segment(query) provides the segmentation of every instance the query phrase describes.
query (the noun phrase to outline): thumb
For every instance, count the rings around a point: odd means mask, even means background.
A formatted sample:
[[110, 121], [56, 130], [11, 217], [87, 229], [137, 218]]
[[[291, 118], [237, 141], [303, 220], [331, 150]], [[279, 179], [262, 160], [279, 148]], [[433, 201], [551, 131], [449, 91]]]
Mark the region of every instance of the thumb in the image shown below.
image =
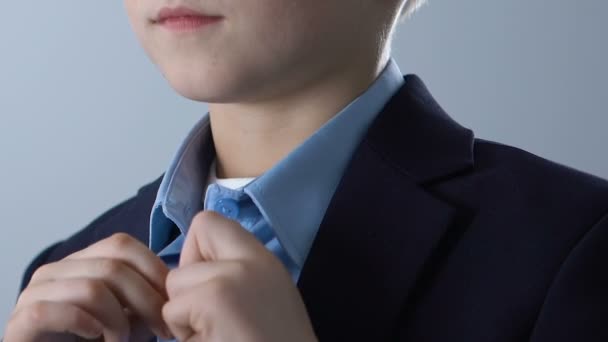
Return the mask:
[[186, 237], [181, 253], [179, 267], [203, 261], [223, 261], [252, 258], [261, 253], [265, 253], [266, 249], [255, 237], [255, 236], [246, 230], [237, 222], [226, 218], [220, 214], [212, 211], [200, 211], [193, 219]]

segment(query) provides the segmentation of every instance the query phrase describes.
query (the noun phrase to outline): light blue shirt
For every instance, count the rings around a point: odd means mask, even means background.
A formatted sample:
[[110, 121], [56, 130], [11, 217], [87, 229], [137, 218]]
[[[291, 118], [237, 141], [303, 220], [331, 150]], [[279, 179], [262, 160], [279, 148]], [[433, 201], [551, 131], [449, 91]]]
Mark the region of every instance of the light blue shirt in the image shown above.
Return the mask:
[[[343, 109], [276, 165], [240, 190], [247, 194], [272, 228], [280, 245], [289, 259], [293, 264], [288, 267], [295, 281], [307, 257], [326, 210], [348, 163], [372, 121], [404, 82], [403, 75], [392, 58], [378, 77], [368, 89]], [[209, 116], [205, 114], [190, 132], [176, 153], [162, 180], [151, 215], [150, 226], [150, 249], [160, 255], [179, 254], [186, 233], [194, 215], [209, 204], [203, 202], [209, 168], [214, 157], [210, 139], [210, 129]], [[170, 244], [169, 232], [174, 223], [183, 234]]]

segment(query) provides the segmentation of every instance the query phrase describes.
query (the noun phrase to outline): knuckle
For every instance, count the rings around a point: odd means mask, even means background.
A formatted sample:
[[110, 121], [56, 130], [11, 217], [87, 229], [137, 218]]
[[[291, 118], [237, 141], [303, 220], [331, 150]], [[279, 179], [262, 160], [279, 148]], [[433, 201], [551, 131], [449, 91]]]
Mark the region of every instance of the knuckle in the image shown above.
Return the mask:
[[27, 286], [21, 293], [18, 297], [16, 302], [15, 309], [16, 311], [29, 306], [33, 303], [40, 301], [40, 294], [39, 294], [35, 292], [39, 292], [32, 286]]
[[174, 293], [174, 290], [176, 286], [176, 283], [177, 271], [174, 269], [168, 272], [165, 282], [165, 286], [168, 292], [170, 293]]
[[248, 263], [241, 261], [237, 262], [235, 262], [232, 267], [233, 267], [233, 273], [237, 278], [242, 279], [247, 278], [248, 276], [252, 271], [252, 267], [253, 266]]
[[173, 317], [173, 309], [171, 305], [171, 302], [166, 302], [162, 307], [161, 312], [162, 316], [165, 321], [171, 321]]
[[101, 259], [98, 264], [98, 270], [101, 276], [108, 278], [115, 277], [121, 274], [124, 270], [124, 265], [119, 260], [113, 259]]
[[209, 319], [209, 315], [207, 311], [198, 310], [193, 315], [192, 320], [197, 328], [197, 335], [200, 337], [201, 341], [211, 341], [216, 340], [213, 329], [214, 325], [211, 319]]
[[45, 264], [36, 269], [36, 270], [32, 275], [30, 282], [31, 283], [33, 283], [40, 279], [43, 279], [46, 274], [48, 274], [48, 272], [47, 272], [49, 269], [54, 263], [48, 263], [50, 264]]
[[203, 226], [218, 219], [219, 214], [213, 211], [209, 210], [204, 210], [206, 211], [201, 211], [197, 213], [194, 217], [192, 222], [198, 226]]
[[120, 232], [122, 233], [116, 233], [111, 236], [107, 239], [108, 244], [115, 250], [121, 250], [129, 247], [135, 242], [133, 237], [125, 233]]
[[233, 294], [231, 282], [224, 278], [216, 278], [216, 279], [209, 281], [206, 287], [206, 290], [209, 300], [218, 301], [223, 301], [229, 299]]
[[80, 282], [79, 287], [83, 297], [87, 302], [91, 302], [96, 303], [104, 300], [105, 296], [105, 287], [102, 282], [90, 279], [88, 279]]
[[168, 302], [164, 303], [161, 309], [161, 314], [163, 321], [169, 325], [169, 326], [174, 325], [182, 325], [180, 314], [183, 309], [174, 303], [175, 302]]
[[31, 304], [31, 305], [24, 309], [23, 313], [25, 316], [26, 321], [35, 326], [47, 320], [49, 316], [49, 312], [48, 308], [46, 304], [42, 302], [36, 302]]
[[81, 327], [90, 326], [91, 322], [90, 317], [86, 315], [83, 311], [79, 310], [75, 310], [72, 312], [70, 312], [69, 319], [71, 319], [72, 320], [74, 325], [78, 327]]
[[21, 293], [18, 297], [16, 302], [15, 309], [16, 310], [17, 310], [23, 306], [26, 305], [27, 299], [29, 295], [31, 287], [26, 287]]
[[[209, 307], [209, 304], [201, 309], [193, 310], [190, 314], [189, 321], [191, 326], [195, 326], [197, 331], [197, 341], [209, 341], [213, 340], [212, 335], [213, 320], [209, 319], [211, 315]], [[182, 318], [180, 317], [183, 310], [182, 306], [173, 302], [166, 302], [163, 306], [161, 311], [163, 320], [170, 326], [178, 326], [183, 325]], [[176, 337], [178, 341], [183, 341], [187, 340], [190, 341], [189, 336], [181, 336], [177, 335]]]

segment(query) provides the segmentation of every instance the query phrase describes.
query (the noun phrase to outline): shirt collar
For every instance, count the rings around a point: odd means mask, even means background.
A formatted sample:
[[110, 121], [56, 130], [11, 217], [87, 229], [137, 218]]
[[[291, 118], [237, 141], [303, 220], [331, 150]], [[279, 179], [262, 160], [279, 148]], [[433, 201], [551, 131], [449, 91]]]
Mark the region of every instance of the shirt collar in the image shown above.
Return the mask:
[[[403, 77], [394, 60], [390, 59], [383, 71], [369, 88], [324, 125], [285, 158], [264, 174], [246, 186], [244, 190], [251, 198], [273, 228], [278, 239], [289, 256], [299, 267], [303, 265], [332, 196], [351, 157], [371, 122], [403, 83]], [[165, 247], [172, 225], [176, 225], [185, 234], [193, 217], [202, 208], [209, 168], [215, 155], [208, 113], [194, 126], [176, 152], [162, 180], [150, 218], [150, 248], [157, 253]]]
[[283, 247], [296, 264], [302, 267], [334, 192], [351, 157], [374, 118], [405, 81], [396, 63], [391, 59], [374, 83], [361, 95], [354, 100], [275, 166], [257, 179], [245, 187], [245, 191], [252, 199], [271, 225]]
[[150, 232], [149, 247], [157, 253], [164, 247], [168, 239], [171, 227], [175, 224], [182, 233], [186, 233], [194, 215], [204, 207], [201, 202], [208, 175], [209, 167], [215, 155], [211, 133], [209, 117], [206, 113], [194, 126], [174, 155], [170, 164], [162, 179], [150, 217]]

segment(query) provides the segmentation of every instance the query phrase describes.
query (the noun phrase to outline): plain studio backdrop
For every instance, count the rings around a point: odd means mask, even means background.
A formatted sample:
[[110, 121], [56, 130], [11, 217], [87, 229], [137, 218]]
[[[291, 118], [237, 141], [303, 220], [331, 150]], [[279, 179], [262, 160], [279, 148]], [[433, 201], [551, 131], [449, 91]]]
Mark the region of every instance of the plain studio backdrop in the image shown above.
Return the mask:
[[[14, 304], [22, 272], [31, 259], [46, 246], [77, 231], [108, 208], [134, 194], [140, 186], [160, 176], [185, 134], [206, 109], [205, 105], [184, 99], [174, 92], [144, 54], [130, 29], [121, 1], [67, 1], [10, 1], [3, 4], [3, 17], [0, 23], [0, 197], [0, 336]], [[477, 136], [517, 146], [539, 155], [608, 179], [606, 100], [608, 96], [607, 1], [597, 0], [508, 1], [500, 0], [430, 0], [429, 4], [400, 26], [394, 43], [393, 54], [404, 73], [418, 73], [447, 112], [464, 125], [473, 129]]]

